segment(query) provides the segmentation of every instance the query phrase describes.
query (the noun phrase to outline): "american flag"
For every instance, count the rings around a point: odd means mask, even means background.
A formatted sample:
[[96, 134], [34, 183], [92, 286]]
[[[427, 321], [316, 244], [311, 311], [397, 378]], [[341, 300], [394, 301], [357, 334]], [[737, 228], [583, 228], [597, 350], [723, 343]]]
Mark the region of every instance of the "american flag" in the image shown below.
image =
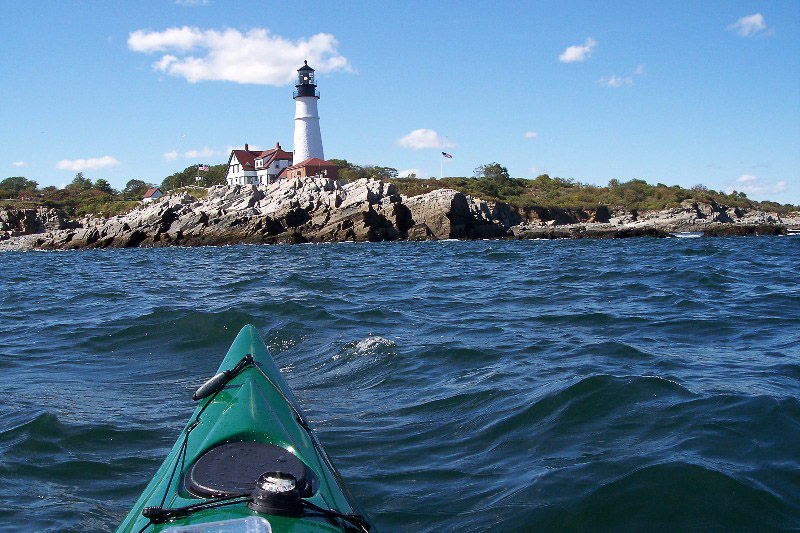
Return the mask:
[[198, 171], [207, 171], [209, 170], [209, 166], [204, 164], [199, 164], [198, 167]]
[[452, 158], [454, 157], [450, 154], [443, 152], [442, 151], [442, 156], [446, 158]]

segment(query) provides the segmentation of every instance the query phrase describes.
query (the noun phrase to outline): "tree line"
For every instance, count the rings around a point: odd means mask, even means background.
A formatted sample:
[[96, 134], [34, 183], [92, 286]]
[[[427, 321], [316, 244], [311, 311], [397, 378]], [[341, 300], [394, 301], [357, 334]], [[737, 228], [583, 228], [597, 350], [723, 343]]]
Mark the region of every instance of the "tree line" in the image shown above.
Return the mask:
[[754, 208], [770, 211], [785, 212], [799, 210], [798, 206], [768, 201], [753, 201], [743, 192], [733, 190], [729, 192], [713, 190], [700, 183], [687, 189], [677, 185], [670, 186], [660, 183], [653, 185], [641, 179], [622, 181], [612, 178], [605, 187], [542, 174], [532, 179], [512, 177], [505, 166], [495, 161], [475, 167], [472, 176], [420, 179], [413, 175], [402, 178], [393, 177], [388, 180], [395, 183], [400, 193], [411, 196], [441, 188], [451, 188], [467, 194], [487, 200], [502, 201], [518, 207], [525, 208], [538, 206], [583, 209], [606, 205], [641, 210], [659, 210], [676, 207], [686, 200], [705, 202], [714, 201], [731, 207]]
[[[684, 200], [711, 201], [734, 207], [759, 209], [782, 212], [797, 210], [798, 206], [767, 201], [755, 202], [747, 198], [746, 193], [715, 191], [701, 184], [686, 188], [659, 183], [652, 185], [641, 179], [622, 181], [612, 178], [605, 187], [542, 174], [533, 179], [512, 177], [505, 166], [497, 162], [486, 163], [475, 168], [471, 177], [464, 176], [423, 179], [412, 174], [400, 178], [396, 168], [373, 165], [359, 165], [344, 159], [328, 159], [338, 166], [339, 180], [348, 181], [370, 178], [394, 183], [400, 194], [412, 196], [442, 188], [450, 188], [487, 200], [502, 201], [521, 208], [536, 206], [570, 208], [590, 208], [603, 205], [642, 210], [656, 210], [679, 206]], [[52, 186], [40, 188], [37, 182], [23, 177], [10, 177], [0, 182], [0, 199], [14, 199], [61, 208], [69, 216], [80, 216], [91, 212], [106, 215], [117, 214], [132, 209], [153, 184], [140, 179], [130, 179], [122, 190], [114, 190], [108, 181], [102, 178], [92, 181], [79, 172], [63, 190]], [[165, 193], [179, 188], [198, 185], [209, 186], [225, 183], [227, 164], [211, 165], [208, 171], [200, 172], [195, 164], [164, 178], [159, 186]]]

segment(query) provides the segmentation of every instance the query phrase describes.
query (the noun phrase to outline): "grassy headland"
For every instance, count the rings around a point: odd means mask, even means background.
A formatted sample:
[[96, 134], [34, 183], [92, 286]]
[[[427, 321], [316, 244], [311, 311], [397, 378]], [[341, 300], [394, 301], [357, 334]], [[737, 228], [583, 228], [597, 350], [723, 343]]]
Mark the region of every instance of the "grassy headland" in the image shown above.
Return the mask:
[[[372, 178], [394, 183], [399, 193], [408, 196], [416, 196], [436, 189], [449, 188], [486, 200], [504, 202], [519, 208], [539, 207], [573, 209], [591, 209], [601, 205], [639, 211], [660, 210], [679, 206], [683, 201], [714, 202], [732, 207], [782, 213], [799, 210], [800, 206], [769, 201], [755, 201], [748, 198], [745, 193], [716, 191], [699, 184], [688, 189], [675, 185], [671, 186], [660, 183], [652, 185], [638, 178], [623, 182], [613, 179], [604, 187], [542, 174], [534, 179], [512, 178], [505, 167], [498, 163], [489, 163], [476, 168], [472, 177], [454, 177], [421, 179], [414, 176], [400, 178], [396, 169], [389, 167], [357, 165], [342, 159], [331, 159], [339, 168], [340, 180], [351, 181], [363, 178]], [[78, 173], [72, 182], [64, 188], [49, 187], [39, 188], [37, 182], [23, 177], [10, 177], [0, 182], [0, 205], [20, 208], [53, 207], [62, 210], [67, 217], [74, 218], [90, 214], [108, 217], [127, 212], [135, 207], [147, 189], [156, 185], [137, 179], [129, 180], [121, 191], [111, 188], [107, 180], [99, 179], [93, 182]], [[185, 191], [196, 197], [204, 197], [207, 189], [197, 186], [196, 177], [198, 173], [195, 164], [162, 179], [160, 187], [164, 193]], [[210, 166], [208, 171], [202, 173], [204, 187], [225, 182], [226, 164]]]
[[505, 202], [520, 208], [543, 207], [589, 209], [602, 205], [640, 211], [667, 209], [678, 206], [688, 198], [702, 203], [712, 201], [732, 207], [783, 213], [798, 210], [798, 206], [767, 201], [758, 202], [750, 199], [742, 192], [733, 191], [729, 193], [711, 190], [700, 183], [688, 189], [675, 185], [671, 186], [660, 183], [652, 185], [638, 178], [623, 182], [613, 179], [604, 187], [542, 174], [534, 179], [512, 178], [506, 168], [497, 163], [490, 163], [476, 168], [472, 177], [453, 177], [421, 179], [414, 176], [399, 178], [396, 169], [385, 167], [355, 165], [344, 160], [331, 160], [338, 163], [341, 179], [348, 180], [370, 177], [394, 183], [401, 195], [414, 196], [442, 188], [451, 188], [482, 199]]

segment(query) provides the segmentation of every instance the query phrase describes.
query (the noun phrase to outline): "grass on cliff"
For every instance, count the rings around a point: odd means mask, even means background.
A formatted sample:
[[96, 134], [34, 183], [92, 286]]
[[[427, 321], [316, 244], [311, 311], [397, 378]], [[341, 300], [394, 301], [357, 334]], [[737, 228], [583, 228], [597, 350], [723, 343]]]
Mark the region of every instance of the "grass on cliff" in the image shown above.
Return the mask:
[[591, 209], [601, 205], [646, 211], [677, 207], [688, 198], [702, 203], [712, 201], [731, 207], [750, 208], [783, 213], [800, 209], [790, 204], [783, 205], [770, 201], [758, 202], [748, 199], [744, 193], [734, 191], [729, 194], [719, 191], [710, 190], [701, 184], [690, 189], [662, 184], [651, 185], [639, 178], [624, 182], [613, 179], [605, 187], [587, 184], [543, 174], [534, 179], [512, 178], [505, 166], [495, 162], [479, 166], [474, 171], [474, 177], [455, 177], [422, 179], [414, 177], [399, 178], [397, 169], [372, 165], [358, 165], [343, 159], [328, 159], [338, 165], [340, 180], [351, 181], [363, 178], [372, 178], [394, 183], [399, 193], [408, 196], [416, 196], [436, 189], [449, 188], [486, 200], [505, 202], [519, 208], [539, 207], [573, 209]]
[[63, 212], [67, 218], [79, 218], [91, 214], [106, 217], [106, 218], [129, 212], [138, 205], [139, 201], [121, 199], [105, 193], [97, 194], [88, 194], [53, 194], [47, 195], [41, 194], [21, 199], [7, 199], [0, 201], [0, 207], [22, 209], [35, 209], [39, 207], [55, 208]]
[[138, 205], [137, 201], [124, 199], [112, 194], [93, 189], [78, 191], [64, 189], [54, 191], [40, 196], [40, 205], [60, 209], [68, 218], [79, 218], [90, 214], [108, 217], [126, 213]]
[[533, 179], [514, 178], [454, 177], [439, 179], [398, 178], [388, 180], [396, 185], [399, 193], [408, 196], [414, 196], [442, 188], [451, 188], [467, 194], [489, 200], [506, 202], [516, 207], [525, 208], [537, 206], [573, 209], [590, 209], [602, 205], [647, 211], [677, 207], [685, 200], [689, 199], [701, 202], [713, 201], [730, 207], [753, 208], [783, 213], [798, 210], [798, 206], [767, 201], [757, 202], [749, 199], [742, 193], [733, 192], [729, 194], [699, 186], [689, 189], [661, 184], [651, 185], [644, 181], [636, 179], [624, 183], [613, 179], [606, 187], [596, 186], [558, 178], [551, 178], [545, 174]]
[[199, 200], [208, 196], [208, 189], [204, 187], [194, 186], [185, 186], [169, 191], [169, 194], [173, 194], [177, 193], [182, 194], [187, 194]]
[[[646, 211], [678, 207], [683, 201], [691, 199], [700, 202], [714, 201], [725, 206], [782, 213], [800, 210], [800, 206], [766, 201], [758, 202], [748, 199], [744, 193], [715, 191], [698, 184], [690, 189], [660, 183], [653, 185], [637, 178], [623, 183], [613, 178], [606, 187], [587, 184], [543, 174], [534, 179], [512, 178], [504, 166], [491, 162], [475, 169], [475, 177], [451, 177], [440, 179], [399, 178], [395, 168], [368, 165], [360, 166], [343, 159], [328, 159], [337, 164], [341, 181], [352, 181], [363, 178], [372, 178], [394, 183], [399, 193], [408, 196], [416, 196], [436, 189], [449, 188], [490, 201], [501, 201], [520, 208], [539, 207], [573, 209], [591, 209], [601, 205]], [[107, 180], [99, 179], [92, 183], [79, 172], [71, 184], [62, 189], [51, 187], [39, 188], [37, 182], [23, 177], [11, 177], [0, 181], [0, 205], [25, 209], [39, 206], [52, 207], [62, 210], [67, 218], [76, 218], [91, 214], [107, 217], [126, 213], [139, 205], [139, 200], [147, 189], [153, 185], [141, 180], [131, 179], [121, 191], [112, 190]], [[161, 190], [166, 194], [187, 193], [198, 199], [207, 197], [208, 188], [196, 186], [197, 166], [192, 165], [162, 180]], [[206, 186], [223, 183], [227, 164], [211, 166], [202, 176]]]
[[[39, 207], [55, 208], [63, 212], [67, 218], [80, 218], [90, 214], [107, 218], [128, 213], [142, 203], [128, 194], [113, 191], [109, 192], [102, 191], [92, 188], [80, 190], [68, 188], [62, 189], [50, 188], [31, 191], [25, 191], [15, 197], [0, 199], [0, 207], [22, 209], [35, 209]], [[169, 193], [183, 193], [188, 194], [198, 199], [208, 196], [208, 191], [205, 187], [188, 186], [176, 189]]]

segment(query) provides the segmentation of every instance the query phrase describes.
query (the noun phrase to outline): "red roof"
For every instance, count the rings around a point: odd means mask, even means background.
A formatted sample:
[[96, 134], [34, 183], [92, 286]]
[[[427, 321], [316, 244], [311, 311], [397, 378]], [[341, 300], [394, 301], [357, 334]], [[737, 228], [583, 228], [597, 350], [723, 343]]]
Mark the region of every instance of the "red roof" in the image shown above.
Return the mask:
[[233, 152], [240, 164], [244, 167], [254, 168], [254, 160], [262, 151], [240, 150], [233, 150]]
[[297, 169], [303, 167], [333, 168], [339, 168], [336, 164], [317, 158], [312, 157], [294, 165], [286, 168], [291, 169]]
[[147, 190], [143, 197], [143, 198], [147, 198], [151, 197], [157, 192], [161, 192], [159, 188], [151, 188]]
[[278, 143], [275, 149], [267, 150], [263, 152], [256, 159], [262, 159], [265, 166], [267, 166], [273, 162], [277, 160], [286, 160], [291, 162], [293, 159], [293, 154], [282, 150]]
[[251, 150], [232, 150], [243, 169], [256, 169], [255, 163], [255, 159], [263, 159], [265, 167], [275, 160], [284, 160], [293, 161], [293, 153], [282, 150], [279, 143], [276, 143], [276, 147], [272, 149], [255, 151]]

